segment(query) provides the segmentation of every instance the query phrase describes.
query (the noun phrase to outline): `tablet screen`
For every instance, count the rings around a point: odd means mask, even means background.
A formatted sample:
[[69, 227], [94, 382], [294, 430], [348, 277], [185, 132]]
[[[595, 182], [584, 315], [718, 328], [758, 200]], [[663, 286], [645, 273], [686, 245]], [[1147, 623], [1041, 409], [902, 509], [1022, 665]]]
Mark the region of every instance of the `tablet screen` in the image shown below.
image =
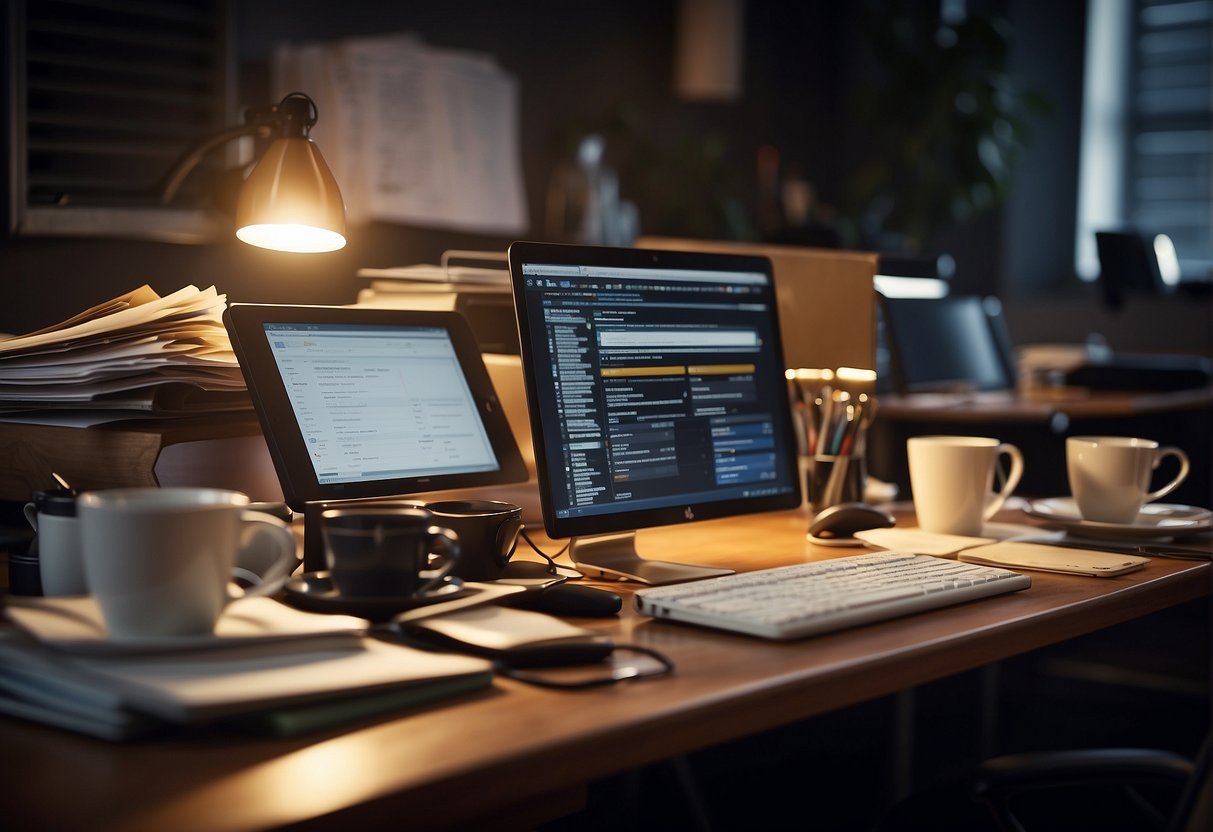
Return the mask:
[[265, 323], [263, 327], [304, 440], [319, 484], [360, 482], [426, 475], [492, 471], [500, 467], [446, 330], [438, 327], [398, 327], [374, 325]]

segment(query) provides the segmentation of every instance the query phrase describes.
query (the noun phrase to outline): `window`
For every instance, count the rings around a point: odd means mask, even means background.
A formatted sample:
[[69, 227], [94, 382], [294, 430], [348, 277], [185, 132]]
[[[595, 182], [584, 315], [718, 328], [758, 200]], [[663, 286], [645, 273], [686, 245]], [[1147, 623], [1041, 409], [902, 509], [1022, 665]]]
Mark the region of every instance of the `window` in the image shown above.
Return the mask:
[[177, 210], [155, 208], [159, 183], [182, 153], [229, 121], [229, 87], [225, 0], [158, 0], [154, 3], [135, 3], [122, 0], [14, 0], [0, 12], [5, 47], [3, 53], [8, 152], [7, 231], [34, 234], [135, 234], [175, 240], [209, 235], [215, 220], [197, 209], [205, 197], [186, 183]]
[[1183, 280], [1210, 280], [1213, 269], [1213, 0], [1092, 0], [1089, 12], [1076, 266], [1083, 279], [1094, 280], [1099, 272], [1093, 232], [1108, 228], [1133, 227], [1148, 235], [1166, 233], [1173, 242]]

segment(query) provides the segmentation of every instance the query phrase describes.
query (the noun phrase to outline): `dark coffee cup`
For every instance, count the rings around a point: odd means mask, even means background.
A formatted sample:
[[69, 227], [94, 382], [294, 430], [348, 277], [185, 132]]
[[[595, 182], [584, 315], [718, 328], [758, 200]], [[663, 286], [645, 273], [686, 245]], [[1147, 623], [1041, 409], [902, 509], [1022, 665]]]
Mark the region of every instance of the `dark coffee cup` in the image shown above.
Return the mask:
[[[334, 587], [343, 596], [363, 598], [370, 597], [404, 598], [422, 594], [438, 586], [452, 571], [460, 559], [460, 543], [456, 533], [435, 523], [433, 515], [423, 507], [395, 505], [378, 507], [363, 506], [329, 509], [322, 514], [326, 561]], [[432, 555], [440, 556], [442, 563], [436, 568], [431, 568]]]
[[522, 509], [516, 505], [503, 502], [480, 500], [445, 500], [427, 503], [425, 507], [433, 514], [436, 523], [454, 530], [459, 537], [462, 555], [453, 573], [466, 580], [475, 581], [489, 581], [501, 578], [508, 563], [514, 552], [519, 534], [522, 528]]

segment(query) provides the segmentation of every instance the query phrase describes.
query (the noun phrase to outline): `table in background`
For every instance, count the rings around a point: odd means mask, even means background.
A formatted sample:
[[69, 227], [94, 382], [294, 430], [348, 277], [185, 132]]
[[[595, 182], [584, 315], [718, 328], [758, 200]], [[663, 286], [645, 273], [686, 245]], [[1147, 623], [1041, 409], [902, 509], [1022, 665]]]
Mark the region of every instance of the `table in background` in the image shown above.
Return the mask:
[[1167, 501], [1210, 507], [1213, 502], [1213, 412], [1213, 387], [1188, 390], [1136, 393], [1069, 389], [1026, 397], [1014, 392], [962, 393], [881, 394], [878, 413], [868, 436], [869, 470], [878, 477], [898, 485], [904, 498], [909, 496], [905, 442], [910, 436], [929, 434], [988, 435], [1020, 446], [1028, 463], [1018, 492], [1040, 496], [1061, 496], [1069, 493], [1065, 470], [1065, 436], [1070, 435], [1110, 435], [1139, 436], [1182, 447], [1192, 460], [1192, 471], [1183, 485]]
[[[286, 740], [251, 738], [215, 731], [114, 745], [10, 719], [0, 719], [0, 809], [8, 828], [236, 830], [285, 826], [447, 828], [476, 818], [500, 829], [511, 812], [524, 827], [574, 811], [591, 780], [870, 700], [1208, 596], [1212, 566], [1203, 562], [1155, 559], [1141, 571], [1109, 580], [1033, 572], [1033, 586], [1026, 591], [790, 643], [780, 643], [651, 620], [633, 613], [629, 599], [619, 620], [588, 623], [618, 640], [651, 646], [672, 657], [678, 668], [672, 676], [578, 692], [560, 692], [499, 680], [493, 690], [352, 727]], [[851, 554], [858, 550], [818, 548], [805, 540], [806, 515], [792, 511], [643, 531], [638, 546], [649, 557], [754, 569]]]

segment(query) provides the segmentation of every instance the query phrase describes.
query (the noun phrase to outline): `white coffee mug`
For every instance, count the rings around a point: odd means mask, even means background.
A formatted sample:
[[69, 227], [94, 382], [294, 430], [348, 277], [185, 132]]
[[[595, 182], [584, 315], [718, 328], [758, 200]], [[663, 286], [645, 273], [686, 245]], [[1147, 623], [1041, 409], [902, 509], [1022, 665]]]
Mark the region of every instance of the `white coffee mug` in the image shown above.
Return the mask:
[[[920, 529], [937, 533], [976, 536], [981, 534], [984, 522], [998, 512], [1019, 484], [1024, 466], [1022, 454], [1016, 446], [992, 438], [960, 436], [922, 436], [907, 439], [907, 448], [913, 501]], [[1003, 454], [1011, 458], [1010, 470], [1000, 492], [992, 491], [996, 462]]]
[[247, 510], [250, 498], [238, 492], [208, 488], [177, 487], [117, 489], [85, 492], [76, 502], [87, 584], [98, 603], [110, 636], [117, 639], [210, 634], [225, 604], [241, 594], [230, 581], [242, 551], [272, 547], [277, 557], [261, 584], [243, 592], [243, 596], [265, 594], [274, 591], [297, 564], [295, 537], [285, 523], [264, 513]]
[[[1083, 520], [1117, 524], [1131, 524], [1135, 522], [1143, 505], [1157, 500], [1175, 490], [1189, 474], [1190, 464], [1187, 455], [1179, 448], [1159, 445], [1156, 441], [1138, 438], [1105, 436], [1079, 436], [1066, 439], [1066, 458], [1068, 479], [1073, 497]], [[1175, 456], [1180, 466], [1178, 474], [1160, 489], [1149, 491], [1153, 473], [1166, 456]]]

